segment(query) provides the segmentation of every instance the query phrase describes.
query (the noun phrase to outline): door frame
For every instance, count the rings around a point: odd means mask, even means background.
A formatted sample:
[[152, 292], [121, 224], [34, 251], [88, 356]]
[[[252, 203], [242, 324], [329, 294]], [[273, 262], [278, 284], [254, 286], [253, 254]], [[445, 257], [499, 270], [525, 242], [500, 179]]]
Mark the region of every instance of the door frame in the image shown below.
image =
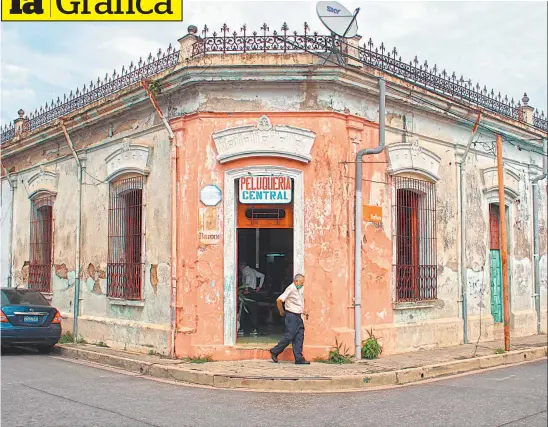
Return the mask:
[[[511, 209], [515, 199], [508, 194], [508, 191], [505, 190], [505, 198], [504, 202], [505, 206], [507, 238], [508, 270], [509, 286], [509, 300], [510, 322], [510, 326], [513, 327], [512, 302], [512, 286], [513, 264], [512, 254], [513, 252], [513, 230], [510, 226], [512, 223], [512, 216]], [[491, 315], [491, 275], [490, 270], [491, 266], [490, 259], [490, 255], [489, 232], [487, 232], [487, 240], [486, 244], [487, 252], [487, 270], [489, 277], [487, 282], [489, 287], [489, 312]], [[500, 213], [500, 201], [497, 192], [493, 191], [486, 194], [487, 210], [487, 224], [489, 224], [489, 208], [490, 204], [495, 204], [499, 205], [499, 215]], [[504, 301], [502, 307], [504, 311]]]
[[293, 211], [293, 256], [294, 274], [300, 273], [305, 275], [304, 268], [304, 174], [302, 170], [277, 166], [268, 166], [253, 166], [227, 170], [224, 177], [224, 284], [223, 288], [224, 314], [224, 345], [231, 346], [236, 345], [237, 331], [237, 257], [238, 253], [237, 246], [237, 193], [234, 188], [236, 180], [249, 174], [278, 175], [284, 175], [293, 179], [294, 190]]

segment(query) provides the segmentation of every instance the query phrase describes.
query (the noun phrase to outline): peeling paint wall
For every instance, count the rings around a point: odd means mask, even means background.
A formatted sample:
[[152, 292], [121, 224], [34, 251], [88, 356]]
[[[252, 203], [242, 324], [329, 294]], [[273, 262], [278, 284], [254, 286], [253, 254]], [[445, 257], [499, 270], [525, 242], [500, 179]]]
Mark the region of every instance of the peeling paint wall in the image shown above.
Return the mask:
[[1, 182], [0, 197], [1, 202], [0, 211], [0, 282], [1, 286], [7, 286], [10, 273], [10, 263], [9, 242], [11, 231], [11, 220], [12, 198], [11, 188], [7, 178], [2, 178]]
[[[178, 296], [178, 353], [183, 354], [212, 349], [223, 344], [223, 283], [230, 279], [222, 274], [222, 242], [215, 246], [201, 246], [194, 236], [197, 224], [198, 191], [205, 184], [216, 184], [222, 188], [225, 170], [244, 166], [268, 164], [304, 169], [305, 173], [305, 265], [308, 282], [315, 285], [305, 297], [316, 319], [307, 323], [307, 346], [331, 346], [336, 336], [351, 344], [353, 337], [353, 268], [354, 164], [355, 154], [360, 148], [377, 146], [377, 132], [374, 125], [343, 128], [336, 118], [324, 120], [299, 110], [306, 104], [308, 110], [344, 111], [350, 119], [362, 117], [378, 121], [377, 97], [355, 93], [335, 84], [292, 83], [285, 81], [275, 87], [268, 84], [239, 85], [204, 87], [197, 85], [191, 91], [200, 102], [192, 107], [214, 111], [171, 121], [180, 129], [178, 135], [181, 147], [179, 178], [181, 184], [181, 234], [196, 240], [185, 239], [178, 270], [182, 276]], [[364, 202], [383, 207], [383, 224], [363, 223], [362, 317], [364, 330], [372, 326], [377, 330], [388, 352], [462, 343], [461, 303], [459, 273], [460, 259], [457, 157], [455, 145], [465, 146], [471, 131], [446, 118], [417, 110], [387, 100], [387, 143], [415, 142], [440, 157], [439, 180], [436, 184], [437, 222], [438, 298], [434, 305], [402, 310], [394, 308], [391, 187], [385, 164], [364, 164], [364, 188]], [[466, 261], [471, 335], [476, 332], [476, 317], [483, 319], [483, 339], [493, 339], [490, 301], [488, 231], [488, 200], [484, 190], [482, 170], [494, 166], [494, 159], [478, 146], [473, 146], [466, 167], [466, 216], [467, 220]], [[310, 165], [303, 165], [277, 158], [252, 158], [222, 165], [215, 161], [216, 152], [211, 136], [216, 131], [255, 122], [264, 112], [273, 123], [297, 126], [314, 131], [317, 135]], [[532, 280], [531, 259], [531, 216], [527, 165], [531, 163], [528, 153], [520, 152], [511, 146], [505, 148], [505, 156], [519, 172], [519, 202], [510, 206], [510, 229], [512, 280], [512, 308], [517, 326], [521, 317], [523, 333], [535, 333], [530, 321]], [[189, 101], [181, 93], [174, 108], [187, 111]], [[386, 158], [382, 155], [367, 160], [383, 162]], [[403, 117], [407, 118], [407, 133], [403, 128]], [[218, 215], [223, 216], [223, 208], [219, 206]], [[257, 113], [241, 113], [250, 109]]]
[[[187, 354], [192, 351], [192, 346], [219, 346], [223, 344], [223, 284], [230, 280], [223, 273], [223, 243], [207, 246], [200, 245], [197, 232], [198, 220], [199, 190], [207, 184], [215, 184], [224, 190], [224, 172], [246, 166], [274, 165], [304, 170], [305, 272], [308, 284], [305, 288], [305, 297], [311, 316], [307, 323], [307, 342], [311, 345], [330, 346], [335, 340], [335, 330], [349, 328], [353, 321], [352, 299], [353, 275], [349, 267], [353, 262], [351, 212], [354, 205], [347, 203], [353, 191], [353, 180], [344, 161], [352, 161], [351, 150], [376, 145], [367, 131], [373, 126], [362, 121], [361, 144], [358, 148], [349, 139], [345, 116], [325, 112], [316, 114], [296, 113], [279, 113], [268, 115], [274, 125], [288, 125], [314, 131], [316, 138], [312, 152], [314, 160], [309, 164], [297, 163], [291, 160], [272, 158], [254, 158], [239, 160], [222, 165], [209, 159], [216, 152], [211, 135], [217, 131], [246, 124], [256, 124], [259, 116], [255, 114], [196, 116], [174, 124], [182, 129], [175, 134], [181, 143], [179, 178], [181, 185], [181, 235], [185, 236], [178, 249], [180, 279], [178, 297], [178, 328], [187, 331], [178, 335], [177, 354]], [[364, 262], [363, 280], [364, 286], [364, 307], [371, 312], [376, 308], [379, 313], [372, 321], [376, 323], [390, 322], [392, 317], [391, 294], [388, 284], [391, 268], [389, 259], [391, 244], [384, 231], [365, 226], [364, 258], [370, 257], [372, 262]], [[371, 171], [384, 174], [385, 165], [378, 165]], [[226, 216], [220, 204], [217, 212], [221, 219]]]
[[[223, 323], [234, 321], [233, 315], [225, 317], [223, 295], [234, 281], [235, 272], [224, 271], [223, 239], [212, 245], [201, 244], [198, 235], [199, 190], [206, 184], [215, 184], [224, 190], [225, 173], [231, 169], [264, 165], [298, 169], [304, 173], [304, 240], [307, 307], [312, 315], [307, 322], [306, 351], [324, 352], [338, 339], [352, 346], [354, 331], [354, 162], [356, 153], [362, 148], [378, 146], [378, 103], [376, 80], [332, 67], [309, 67], [318, 60], [307, 54], [280, 55], [222, 55], [195, 59], [174, 71], [166, 80], [166, 88], [158, 102], [171, 119], [178, 147], [177, 194], [178, 274], [176, 347], [178, 356], [206, 352], [222, 358], [236, 357], [224, 346]], [[81, 331], [94, 339], [142, 349], [151, 344], [163, 350], [168, 347], [170, 303], [169, 267], [171, 230], [170, 226], [169, 143], [165, 132], [149, 103], [133, 105], [137, 95], [127, 92], [116, 99], [125, 105], [114, 113], [105, 112], [99, 123], [69, 132], [79, 151], [86, 159], [82, 229], [82, 275]], [[413, 103], [408, 99], [397, 99], [389, 92], [387, 101], [386, 144], [409, 143], [440, 158], [436, 185], [438, 289], [436, 301], [402, 307], [395, 303], [392, 187], [387, 153], [369, 157], [363, 167], [363, 202], [382, 207], [382, 224], [362, 222], [362, 337], [371, 326], [385, 348], [385, 354], [414, 349], [456, 344], [463, 341], [459, 271], [460, 255], [457, 162], [472, 130], [448, 116]], [[106, 285], [108, 191], [105, 158], [127, 141], [153, 147], [146, 192], [146, 234], [144, 303], [138, 306], [113, 304], [105, 295]], [[16, 283], [24, 283], [28, 280], [30, 202], [25, 184], [44, 161], [59, 174], [58, 193], [54, 207], [55, 235], [52, 300], [63, 312], [71, 313], [75, 279], [76, 165], [64, 140], [56, 136], [7, 159], [19, 172], [15, 201], [17, 216], [14, 242]], [[541, 278], [546, 276], [547, 201], [545, 180], [539, 184], [539, 230], [532, 230], [530, 178], [539, 170], [540, 156], [504, 143], [505, 166], [518, 177], [514, 196], [509, 202], [509, 222], [512, 322], [517, 334], [535, 333], [535, 317], [533, 301], [532, 234], [539, 233], [541, 253]], [[475, 339], [482, 324], [482, 339], [492, 339], [497, 332], [491, 316], [488, 232], [488, 205], [499, 198], [484, 182], [484, 170], [495, 166], [494, 159], [481, 144], [473, 146], [465, 166], [466, 219], [465, 266], [467, 279], [470, 340]], [[220, 164], [211, 134], [224, 129], [255, 123], [265, 113], [274, 124], [295, 126], [313, 131], [317, 135], [309, 164], [276, 157], [253, 157]], [[235, 231], [224, 228], [229, 215], [221, 202], [216, 211], [221, 236]], [[546, 280], [541, 285], [544, 326], [546, 322]], [[492, 143], [493, 136], [479, 133], [480, 141]], [[420, 88], [412, 88], [424, 96], [435, 97]], [[388, 86], [394, 79], [400, 85], [405, 83], [385, 75]], [[241, 69], [232, 66], [246, 65], [244, 83]], [[419, 171], [408, 171], [415, 177], [424, 178]]]
[[[85, 167], [82, 190], [81, 255], [79, 333], [89, 342], [102, 341], [112, 346], [147, 350], [152, 346], [157, 352], [166, 353], [169, 345], [170, 275], [170, 207], [169, 168], [169, 142], [165, 128], [155, 126], [153, 111], [151, 107], [131, 110], [108, 125], [72, 132], [68, 130]], [[144, 218], [146, 218], [142, 302], [136, 304], [107, 298], [107, 280], [109, 185], [106, 181], [106, 157], [128, 142], [152, 147], [149, 174], [146, 178]], [[70, 318], [62, 327], [71, 330], [76, 272], [75, 230], [77, 222], [78, 178], [76, 162], [72, 156], [62, 156], [57, 160], [52, 160], [43, 167], [58, 173], [58, 185], [53, 207], [54, 229], [52, 280], [52, 304]], [[27, 180], [40, 169], [35, 166], [19, 173], [15, 199], [18, 216], [16, 224], [14, 262], [17, 284], [27, 284], [28, 274], [23, 266], [29, 260], [30, 204]], [[19, 170], [40, 157], [41, 148], [28, 150], [21, 156], [9, 160]], [[55, 144], [61, 152], [67, 143], [60, 138]], [[136, 333], [135, 328], [144, 332]], [[42, 163], [48, 159], [42, 157]]]

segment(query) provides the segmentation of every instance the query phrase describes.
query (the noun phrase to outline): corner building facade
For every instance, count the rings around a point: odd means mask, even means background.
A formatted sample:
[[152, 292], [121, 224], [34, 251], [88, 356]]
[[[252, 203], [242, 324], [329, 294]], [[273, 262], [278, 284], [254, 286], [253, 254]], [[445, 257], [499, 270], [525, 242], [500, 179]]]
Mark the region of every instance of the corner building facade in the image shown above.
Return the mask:
[[[386, 80], [385, 149], [379, 154], [364, 157], [362, 181], [363, 211], [361, 242], [361, 336], [372, 330], [387, 354], [463, 343], [465, 310], [469, 341], [502, 337], [500, 248], [497, 213], [500, 208], [493, 144], [497, 134], [504, 134], [504, 186], [509, 240], [512, 335], [517, 337], [546, 331], [546, 280], [541, 279], [538, 316], [535, 303], [533, 235], [538, 234], [540, 277], [546, 278], [546, 180], [539, 181], [539, 229], [533, 230], [531, 180], [542, 173], [542, 143], [547, 122], [534, 117], [528, 104], [519, 107], [519, 120], [436, 91], [348, 57], [343, 67], [325, 63], [311, 48], [282, 52], [265, 48], [227, 51], [221, 47], [234, 42], [230, 36], [198, 38], [193, 30], [181, 40], [172, 64], [151, 75], [161, 90], [156, 97], [173, 133], [172, 137], [137, 80], [103, 99], [64, 115], [67, 127], [86, 169], [82, 211], [81, 276], [80, 330], [87, 341], [105, 341], [111, 346], [170, 353], [177, 357], [211, 355], [214, 360], [269, 358], [268, 350], [283, 332], [283, 320], [276, 315], [275, 301], [297, 272], [305, 275], [305, 358], [324, 357], [337, 341], [353, 349], [355, 333], [355, 170], [358, 151], [379, 146], [379, 78]], [[32, 242], [26, 237], [32, 222], [26, 185], [35, 186], [30, 199], [41, 193], [55, 196], [52, 209], [55, 219], [50, 268], [53, 279], [51, 298], [67, 314], [66, 329], [71, 329], [73, 316], [74, 248], [76, 165], [57, 125], [53, 122], [29, 131], [20, 119], [13, 138], [3, 143], [3, 161], [17, 184], [12, 194], [2, 191], [3, 206], [13, 206], [17, 220], [9, 224], [2, 211], [2, 227], [14, 235], [13, 258], [3, 252], [2, 258], [15, 282], [35, 287], [36, 281], [28, 271]], [[468, 143], [479, 110], [483, 111], [481, 126], [465, 166], [464, 211], [467, 231], [464, 249], [460, 244], [458, 164]], [[243, 293], [240, 267], [243, 262], [266, 276], [259, 292]], [[121, 210], [133, 220], [116, 229], [116, 212]], [[44, 159], [39, 145], [63, 148]], [[367, 53], [354, 38], [345, 49]], [[139, 239], [115, 240], [118, 235], [140, 235]], [[292, 358], [290, 348], [281, 357]], [[463, 291], [468, 302], [463, 308]]]

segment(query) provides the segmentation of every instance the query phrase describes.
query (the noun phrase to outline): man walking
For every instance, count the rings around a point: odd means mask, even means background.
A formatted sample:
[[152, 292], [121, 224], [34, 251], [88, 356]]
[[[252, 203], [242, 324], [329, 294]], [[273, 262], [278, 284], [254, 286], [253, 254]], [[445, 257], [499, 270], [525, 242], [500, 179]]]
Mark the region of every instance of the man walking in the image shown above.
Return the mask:
[[[304, 359], [302, 352], [304, 339], [304, 324], [302, 318], [304, 314], [304, 275], [298, 273], [294, 278], [293, 283], [288, 286], [281, 296], [279, 296], [276, 302], [281, 316], [285, 316], [285, 334], [278, 344], [270, 350], [272, 360], [276, 363], [278, 362], [278, 357], [291, 342], [296, 364], [307, 365], [311, 363]], [[285, 303], [285, 311], [282, 304]]]

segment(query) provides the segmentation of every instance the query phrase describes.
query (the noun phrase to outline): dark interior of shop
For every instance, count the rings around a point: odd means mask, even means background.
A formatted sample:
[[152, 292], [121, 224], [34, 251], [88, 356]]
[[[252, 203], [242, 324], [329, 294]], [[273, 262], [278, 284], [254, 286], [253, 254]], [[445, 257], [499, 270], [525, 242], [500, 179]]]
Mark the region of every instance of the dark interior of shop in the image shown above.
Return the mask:
[[[253, 269], [265, 275], [264, 284], [258, 292], [244, 289], [241, 271], [239, 275], [240, 290], [238, 307], [240, 323], [240, 329], [238, 335], [238, 342], [264, 342], [277, 341], [283, 333], [284, 329], [283, 319], [279, 315], [276, 305], [276, 299], [292, 281], [293, 269], [293, 229], [246, 228], [238, 230], [238, 264], [244, 263]], [[252, 319], [249, 313], [250, 309], [257, 309], [257, 333], [252, 333], [253, 329]], [[257, 288], [261, 282], [257, 280]]]

